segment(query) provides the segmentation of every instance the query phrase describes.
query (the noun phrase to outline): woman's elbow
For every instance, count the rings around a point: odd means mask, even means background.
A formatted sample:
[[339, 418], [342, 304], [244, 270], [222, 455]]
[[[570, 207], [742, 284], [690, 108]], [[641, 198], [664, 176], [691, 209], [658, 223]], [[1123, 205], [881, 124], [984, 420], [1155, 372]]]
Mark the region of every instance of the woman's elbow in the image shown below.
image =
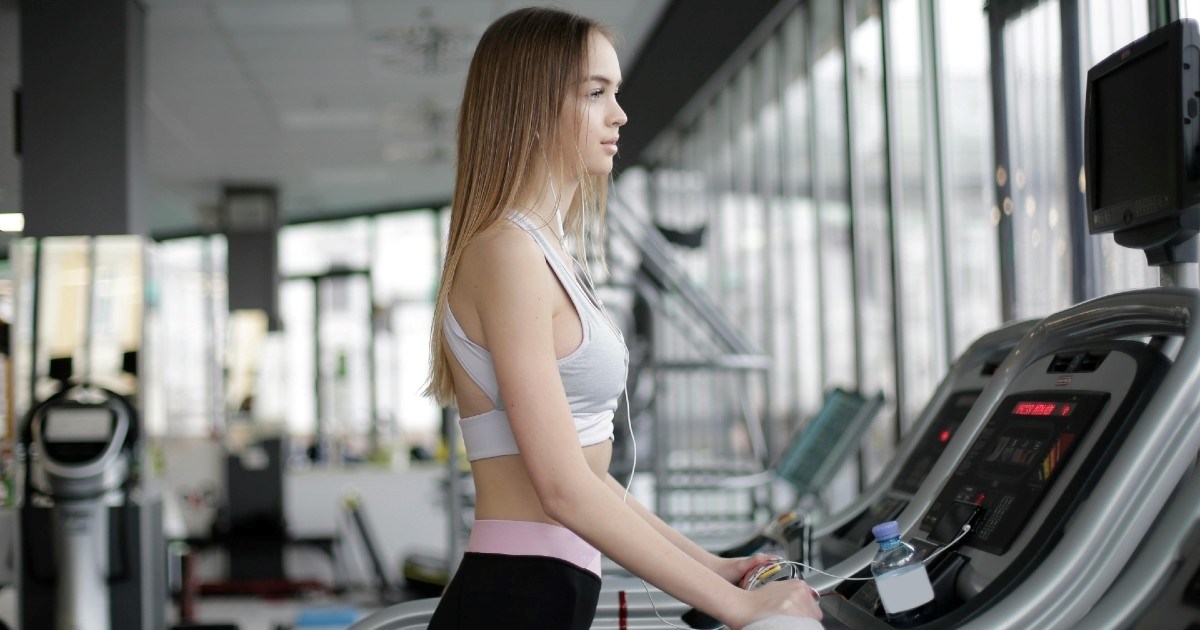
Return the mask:
[[534, 487], [544, 513], [553, 520], [563, 523], [570, 522], [573, 514], [577, 514], [580, 501], [584, 490], [579, 483], [574, 483], [569, 479], [558, 477], [553, 477], [539, 483], [535, 482]]

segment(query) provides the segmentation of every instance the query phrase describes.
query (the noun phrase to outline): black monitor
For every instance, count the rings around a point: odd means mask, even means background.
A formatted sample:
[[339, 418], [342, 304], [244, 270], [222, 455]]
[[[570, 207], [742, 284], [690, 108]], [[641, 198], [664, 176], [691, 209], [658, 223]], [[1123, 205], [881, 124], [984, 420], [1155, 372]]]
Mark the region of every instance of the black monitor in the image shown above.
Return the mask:
[[1195, 261], [1176, 248], [1200, 231], [1200, 34], [1195, 20], [1182, 19], [1158, 29], [1120, 49], [1090, 69], [1087, 76], [1085, 127], [1086, 190], [1089, 233], [1115, 232], [1115, 240], [1123, 246], [1146, 250], [1151, 265]]

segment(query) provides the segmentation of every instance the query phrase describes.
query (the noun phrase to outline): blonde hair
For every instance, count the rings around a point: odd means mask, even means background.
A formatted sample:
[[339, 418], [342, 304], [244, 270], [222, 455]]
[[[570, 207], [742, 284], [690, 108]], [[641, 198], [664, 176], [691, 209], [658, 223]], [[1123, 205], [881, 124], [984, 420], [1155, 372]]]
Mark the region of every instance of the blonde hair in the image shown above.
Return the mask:
[[[483, 34], [470, 63], [457, 127], [457, 164], [446, 253], [434, 312], [430, 344], [431, 368], [424, 395], [434, 397], [440, 405], [454, 405], [452, 380], [443, 340], [443, 322], [454, 275], [463, 252], [479, 233], [501, 220], [539, 185], [543, 195], [548, 184], [549, 158], [545, 149], [562, 147], [567, 138], [560, 138], [559, 121], [568, 94], [577, 89], [586, 72], [589, 37], [596, 32], [613, 41], [610, 32], [596, 21], [557, 9], [536, 7], [513, 11], [496, 20]], [[588, 175], [580, 158], [572, 167], [581, 184], [563, 214], [564, 227], [576, 256], [585, 262], [590, 254], [603, 264], [604, 211], [607, 194], [607, 177]]]

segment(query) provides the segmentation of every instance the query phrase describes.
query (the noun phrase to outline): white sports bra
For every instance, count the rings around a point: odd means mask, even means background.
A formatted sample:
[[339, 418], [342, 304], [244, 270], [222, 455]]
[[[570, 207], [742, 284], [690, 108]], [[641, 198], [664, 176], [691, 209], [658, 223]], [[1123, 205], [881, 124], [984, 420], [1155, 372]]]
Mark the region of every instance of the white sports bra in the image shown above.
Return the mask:
[[[532, 236], [543, 252], [549, 265], [568, 295], [582, 323], [583, 339], [578, 348], [556, 362], [582, 447], [612, 439], [614, 430], [613, 419], [618, 400], [624, 390], [628, 363], [628, 352], [619, 331], [610, 323], [593, 291], [585, 286], [528, 218], [513, 212], [508, 218]], [[482, 389], [495, 406], [492, 410], [460, 420], [460, 425], [469, 461], [519, 453], [501, 398], [490, 352], [467, 337], [448, 305], [443, 327], [448, 345], [469, 377]]]

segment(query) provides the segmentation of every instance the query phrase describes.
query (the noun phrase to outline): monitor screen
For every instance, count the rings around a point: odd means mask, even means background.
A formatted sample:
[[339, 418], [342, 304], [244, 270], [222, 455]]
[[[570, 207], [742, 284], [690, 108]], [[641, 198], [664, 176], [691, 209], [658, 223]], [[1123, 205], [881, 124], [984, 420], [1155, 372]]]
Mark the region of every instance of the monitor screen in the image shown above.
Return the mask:
[[106, 407], [66, 407], [49, 409], [43, 421], [43, 437], [46, 442], [103, 442], [110, 438], [113, 426], [113, 411]]
[[1195, 20], [1182, 19], [1162, 27], [1114, 52], [1088, 70], [1085, 118], [1085, 150], [1087, 223], [1090, 234], [1113, 232], [1117, 245], [1144, 250], [1151, 266], [1187, 261], [1196, 256], [1188, 244], [1200, 226], [1200, 31]]
[[[1169, 96], [1172, 71], [1178, 72], [1178, 63], [1171, 64], [1170, 49], [1165, 42], [1100, 78], [1093, 85], [1093, 105], [1100, 133], [1096, 133], [1098, 171], [1093, 173], [1097, 207], [1104, 207], [1160, 195], [1170, 185], [1176, 157], [1166, 148], [1174, 146], [1171, 135], [1179, 131], [1175, 119], [1162, 109]], [[1153, 213], [1153, 198], [1143, 206]], [[1138, 207], [1135, 203], [1133, 211], [1137, 219]]]

